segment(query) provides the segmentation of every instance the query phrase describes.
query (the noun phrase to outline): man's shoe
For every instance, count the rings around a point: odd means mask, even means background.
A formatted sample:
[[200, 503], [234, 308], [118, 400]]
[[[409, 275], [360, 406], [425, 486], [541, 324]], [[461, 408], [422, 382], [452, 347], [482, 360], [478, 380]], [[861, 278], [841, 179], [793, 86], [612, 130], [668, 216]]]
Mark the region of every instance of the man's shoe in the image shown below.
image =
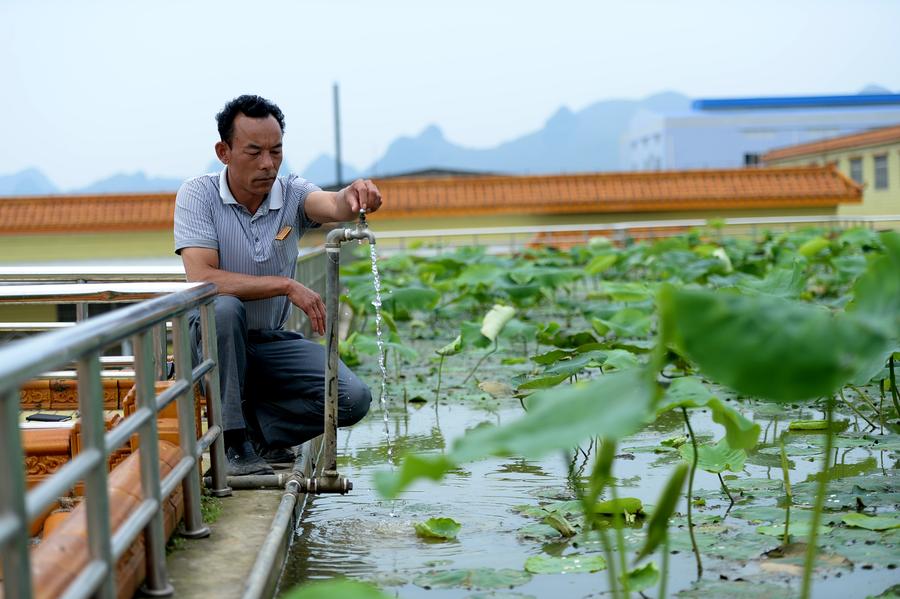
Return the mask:
[[258, 443], [255, 447], [259, 456], [266, 462], [271, 465], [280, 465], [289, 466], [293, 464], [296, 458], [295, 452], [288, 448], [269, 448]]
[[232, 447], [226, 448], [227, 468], [227, 476], [239, 476], [269, 474], [274, 474], [274, 470], [254, 451], [252, 444], [248, 441], [244, 441], [239, 448]]

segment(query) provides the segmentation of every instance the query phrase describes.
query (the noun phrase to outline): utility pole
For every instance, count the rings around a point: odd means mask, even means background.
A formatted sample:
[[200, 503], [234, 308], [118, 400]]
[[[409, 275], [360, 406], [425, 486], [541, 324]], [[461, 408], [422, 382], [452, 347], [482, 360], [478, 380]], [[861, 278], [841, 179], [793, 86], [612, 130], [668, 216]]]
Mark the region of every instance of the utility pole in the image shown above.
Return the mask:
[[334, 120], [335, 147], [336, 187], [341, 187], [343, 181], [342, 174], [341, 140], [340, 131], [339, 89], [337, 81], [333, 85]]

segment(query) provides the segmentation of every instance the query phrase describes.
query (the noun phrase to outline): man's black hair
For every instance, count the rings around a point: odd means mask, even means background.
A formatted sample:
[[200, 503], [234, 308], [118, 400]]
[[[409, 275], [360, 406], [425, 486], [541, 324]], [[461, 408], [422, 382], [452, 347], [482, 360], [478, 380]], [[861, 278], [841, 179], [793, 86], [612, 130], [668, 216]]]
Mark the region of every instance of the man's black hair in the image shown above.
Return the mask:
[[245, 94], [235, 98], [228, 102], [216, 116], [218, 130], [221, 140], [230, 146], [233, 138], [234, 130], [234, 120], [239, 113], [252, 118], [264, 118], [270, 115], [276, 119], [283, 134], [285, 127], [284, 115], [281, 110], [272, 102], [257, 95], [249, 95]]

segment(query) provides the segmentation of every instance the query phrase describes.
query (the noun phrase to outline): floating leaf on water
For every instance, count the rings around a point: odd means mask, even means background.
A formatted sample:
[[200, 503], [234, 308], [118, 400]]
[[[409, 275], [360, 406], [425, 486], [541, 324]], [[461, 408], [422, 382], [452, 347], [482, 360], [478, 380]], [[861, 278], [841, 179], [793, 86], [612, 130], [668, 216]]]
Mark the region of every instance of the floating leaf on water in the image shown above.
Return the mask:
[[441, 517], [437, 518], [431, 518], [423, 522], [414, 523], [414, 527], [417, 535], [422, 538], [451, 540], [456, 538], [461, 528], [460, 524], [451, 518]]
[[712, 580], [708, 578], [695, 583], [688, 589], [678, 592], [675, 596], [679, 598], [690, 599], [707, 599], [711, 597], [727, 597], [731, 599], [756, 599], [762, 597], [769, 599], [794, 599], [797, 595], [796, 590], [787, 584], [781, 585], [766, 582], [742, 580]]
[[561, 539], [563, 538], [559, 531], [549, 525], [541, 523], [533, 523], [525, 526], [517, 530], [517, 536], [524, 539], [544, 540], [553, 539]]
[[[792, 520], [789, 525], [789, 531], [792, 537], [808, 537], [811, 530], [811, 521], [801, 522], [796, 522]], [[779, 524], [765, 525], [756, 527], [756, 532], [773, 537], [782, 538], [785, 532], [783, 523]], [[820, 538], [825, 535], [831, 532], [832, 528], [821, 524], [817, 529], [817, 534]]]
[[486, 592], [479, 592], [468, 595], [463, 599], [537, 599], [532, 595], [528, 595], [511, 591], [490, 591]]
[[[789, 423], [789, 431], [803, 431], [807, 432], [824, 431], [829, 430], [828, 422], [824, 420], [797, 420]], [[831, 431], [836, 432], [845, 430], [849, 426], [849, 421], [833, 421], [831, 427]]]
[[659, 570], [654, 562], [649, 562], [641, 567], [633, 569], [625, 574], [625, 578], [627, 578], [629, 592], [640, 592], [654, 586], [658, 583], [660, 575]]
[[875, 516], [871, 516], [860, 513], [851, 513], [843, 516], [842, 520], [847, 526], [865, 529], [875, 531], [881, 531], [900, 528], [900, 516], [894, 514]]
[[524, 566], [525, 570], [534, 574], [552, 574], [585, 573], [597, 572], [606, 569], [606, 563], [603, 557], [596, 555], [586, 555], [573, 554], [559, 557], [547, 556], [532, 556], [527, 559]]
[[743, 478], [729, 481], [729, 488], [732, 490], [743, 490], [748, 491], [763, 490], [778, 491], [782, 490], [784, 485], [782, 480], [778, 479], [754, 478]]
[[283, 595], [284, 599], [333, 599], [337, 597], [344, 599], [390, 599], [391, 595], [387, 595], [372, 585], [352, 580], [329, 580], [327, 581], [317, 581], [305, 584]]
[[531, 574], [520, 570], [478, 568], [480, 569], [432, 571], [423, 573], [413, 578], [413, 584], [423, 588], [456, 588], [479, 589], [492, 589], [509, 588], [525, 584], [531, 580]]
[[678, 448], [687, 443], [690, 439], [685, 435], [677, 435], [677, 436], [666, 438], [668, 439], [663, 439], [660, 443], [662, 446], [670, 448]]

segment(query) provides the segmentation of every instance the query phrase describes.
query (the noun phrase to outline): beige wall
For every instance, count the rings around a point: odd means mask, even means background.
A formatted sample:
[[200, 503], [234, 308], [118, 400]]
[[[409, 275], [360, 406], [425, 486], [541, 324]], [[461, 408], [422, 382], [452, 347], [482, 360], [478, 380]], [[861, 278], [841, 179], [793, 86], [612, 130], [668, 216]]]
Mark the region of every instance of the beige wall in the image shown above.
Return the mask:
[[[862, 148], [828, 152], [796, 158], [778, 160], [767, 163], [772, 166], [802, 166], [814, 164], [821, 165], [835, 162], [837, 167], [845, 176], [850, 177], [850, 160], [856, 158], [862, 158], [864, 191], [863, 204], [843, 204], [838, 211], [842, 215], [900, 215], [900, 141], [894, 143]], [[875, 189], [875, 165], [874, 156], [887, 154], [888, 170], [888, 187], [884, 189]]]

